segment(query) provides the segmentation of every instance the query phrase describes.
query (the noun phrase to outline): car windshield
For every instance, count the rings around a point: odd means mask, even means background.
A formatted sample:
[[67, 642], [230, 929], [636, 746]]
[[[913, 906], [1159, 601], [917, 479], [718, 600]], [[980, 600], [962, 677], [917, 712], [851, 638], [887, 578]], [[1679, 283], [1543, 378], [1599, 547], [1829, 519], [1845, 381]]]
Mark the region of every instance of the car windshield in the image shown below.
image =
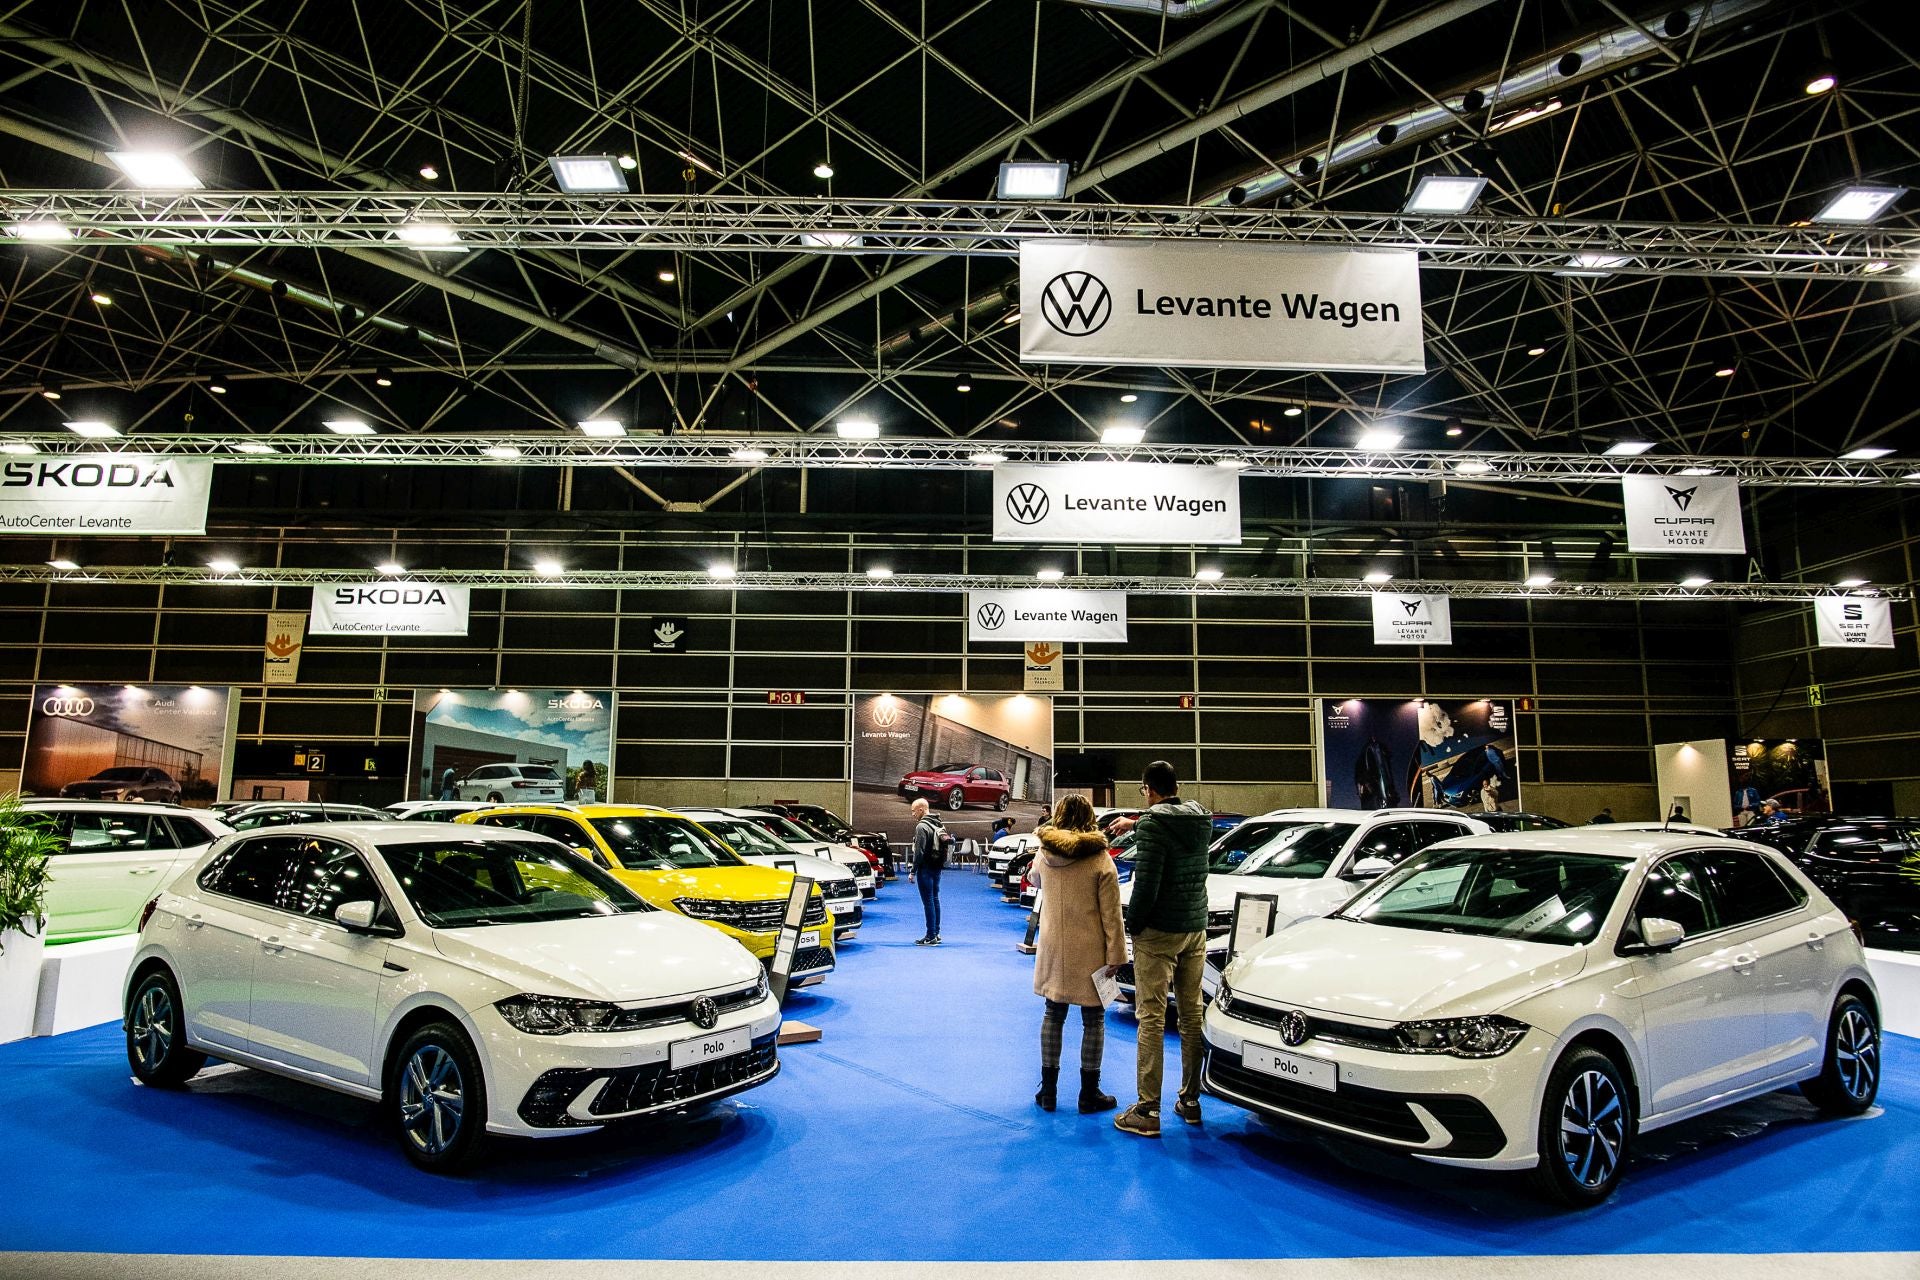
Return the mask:
[[850, 827], [829, 810], [813, 807], [802, 807], [796, 811], [800, 819], [810, 826], [838, 839], [853, 834]]
[[936, 766], [929, 772], [944, 773], [958, 773], [967, 771], [971, 766], [965, 763], [950, 763]]
[[116, 767], [100, 771], [92, 776], [96, 780], [131, 781], [141, 780], [145, 775], [146, 769], [138, 767]]
[[1211, 846], [1210, 874], [1256, 875], [1277, 878], [1317, 878], [1325, 876], [1356, 828], [1356, 824], [1330, 821], [1248, 821], [1225, 834]]
[[544, 841], [453, 839], [380, 845], [380, 850], [417, 915], [432, 928], [463, 928], [615, 915], [652, 909], [628, 889], [580, 857]]
[[752, 820], [781, 840], [788, 842], [819, 843], [823, 839], [792, 820], [777, 814], [758, 815]]
[[724, 845], [690, 822], [677, 818], [636, 816], [590, 819], [591, 825], [609, 845], [622, 867], [638, 871], [699, 869], [742, 865], [740, 859]]
[[518, 773], [523, 778], [549, 781], [558, 779], [559, 775], [552, 767], [541, 765], [523, 765], [518, 767]]
[[1396, 928], [1503, 938], [1571, 946], [1592, 942], [1611, 908], [1631, 865], [1630, 859], [1556, 851], [1439, 847], [1415, 856], [1336, 913], [1335, 917]]
[[736, 853], [746, 856], [792, 855], [794, 851], [748, 820], [735, 818], [699, 819], [701, 825], [731, 846]]

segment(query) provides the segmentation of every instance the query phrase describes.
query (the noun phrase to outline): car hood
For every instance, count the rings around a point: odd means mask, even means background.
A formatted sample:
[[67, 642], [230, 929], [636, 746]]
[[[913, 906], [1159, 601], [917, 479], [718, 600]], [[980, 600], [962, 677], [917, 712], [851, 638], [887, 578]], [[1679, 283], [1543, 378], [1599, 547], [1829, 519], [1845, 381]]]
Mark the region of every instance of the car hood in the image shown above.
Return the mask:
[[1586, 965], [1587, 949], [1507, 939], [1417, 931], [1336, 919], [1311, 919], [1296, 924], [1249, 951], [1228, 973], [1234, 989], [1260, 1001], [1342, 1015], [1391, 1021], [1491, 1013], [1579, 973]]
[[65, 797], [95, 797], [110, 792], [116, 793], [135, 788], [141, 784], [132, 781], [98, 780], [85, 780], [65, 784], [61, 789], [61, 794]]
[[662, 910], [616, 916], [435, 931], [433, 944], [442, 956], [524, 992], [624, 1002], [664, 998], [755, 981], [760, 965], [747, 950], [721, 932]]
[[854, 873], [841, 863], [829, 859], [796, 852], [783, 854], [753, 855], [741, 855], [745, 861], [757, 866], [774, 867], [778, 864], [787, 864], [776, 869], [792, 870], [817, 882], [850, 881], [855, 879]]
[[905, 780], [912, 781], [938, 780], [943, 781], [963, 781], [965, 775], [961, 773], [943, 772], [927, 770], [911, 772], [905, 775]]
[[652, 903], [663, 904], [678, 896], [741, 901], [786, 898], [790, 882], [788, 873], [767, 866], [747, 865], [694, 870], [648, 871], [616, 870], [611, 874]]
[[[1272, 895], [1277, 899], [1276, 927], [1282, 927], [1296, 919], [1327, 914], [1348, 900], [1359, 890], [1358, 886], [1335, 877], [1294, 880], [1266, 877], [1209, 874], [1206, 879], [1209, 913], [1232, 910], [1238, 894]], [[1121, 903], [1130, 902], [1131, 879], [1120, 885]]]

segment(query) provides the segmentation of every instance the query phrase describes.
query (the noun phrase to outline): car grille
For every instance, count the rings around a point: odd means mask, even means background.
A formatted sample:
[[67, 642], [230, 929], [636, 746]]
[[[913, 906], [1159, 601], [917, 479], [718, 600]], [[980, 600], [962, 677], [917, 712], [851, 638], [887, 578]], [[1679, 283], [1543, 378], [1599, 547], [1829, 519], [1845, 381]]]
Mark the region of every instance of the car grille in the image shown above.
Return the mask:
[[1206, 1069], [1206, 1085], [1233, 1101], [1391, 1141], [1416, 1144], [1427, 1140], [1426, 1130], [1411, 1110], [1414, 1103], [1427, 1110], [1453, 1135], [1450, 1143], [1429, 1153], [1483, 1159], [1497, 1154], [1507, 1141], [1496, 1120], [1480, 1101], [1463, 1095], [1402, 1095], [1339, 1082], [1338, 1090], [1326, 1091], [1284, 1080], [1245, 1068], [1239, 1055], [1210, 1051]]
[[517, 1113], [528, 1125], [549, 1128], [579, 1124], [566, 1114], [569, 1104], [598, 1079], [605, 1078], [609, 1081], [589, 1109], [594, 1116], [612, 1116], [655, 1110], [764, 1082], [778, 1069], [775, 1035], [771, 1034], [754, 1041], [749, 1051], [673, 1071], [665, 1061], [610, 1071], [590, 1068], [561, 1068], [540, 1075], [523, 1099]]
[[[1330, 1042], [1399, 1052], [1401, 1046], [1392, 1028], [1379, 1028], [1302, 1013], [1306, 1020], [1308, 1039], [1319, 1038]], [[1287, 1011], [1253, 1002], [1235, 992], [1229, 1016], [1276, 1030], [1280, 1029]]]
[[[680, 1022], [693, 1022], [692, 1009], [698, 998], [622, 1011], [606, 1030], [623, 1031], [669, 1025]], [[715, 1008], [723, 1015], [749, 1007], [762, 999], [761, 987], [757, 984], [714, 997]]]
[[856, 880], [820, 881], [820, 887], [823, 897], [833, 899], [859, 898], [860, 892]]
[[1233, 912], [1229, 910], [1209, 912], [1205, 931], [1207, 937], [1214, 938], [1223, 936], [1231, 930]]
[[[782, 926], [786, 907], [786, 899], [770, 899], [746, 901], [683, 898], [674, 900], [685, 914], [697, 919], [724, 924], [746, 932], [775, 932]], [[809, 897], [803, 917], [803, 928], [823, 924], [827, 914], [824, 899]]]
[[801, 949], [795, 956], [790, 972], [794, 976], [806, 975], [816, 971], [831, 971], [834, 967], [834, 959], [831, 951], [826, 946]]

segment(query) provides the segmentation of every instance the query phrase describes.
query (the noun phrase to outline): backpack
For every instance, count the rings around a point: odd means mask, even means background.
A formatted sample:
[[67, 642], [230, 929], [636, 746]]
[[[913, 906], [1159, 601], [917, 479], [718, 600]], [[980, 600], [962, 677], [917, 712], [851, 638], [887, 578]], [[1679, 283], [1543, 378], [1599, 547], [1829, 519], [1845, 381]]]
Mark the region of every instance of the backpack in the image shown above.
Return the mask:
[[954, 843], [954, 837], [942, 825], [934, 824], [934, 836], [931, 850], [923, 864], [930, 869], [936, 870], [943, 869], [947, 863], [950, 849]]

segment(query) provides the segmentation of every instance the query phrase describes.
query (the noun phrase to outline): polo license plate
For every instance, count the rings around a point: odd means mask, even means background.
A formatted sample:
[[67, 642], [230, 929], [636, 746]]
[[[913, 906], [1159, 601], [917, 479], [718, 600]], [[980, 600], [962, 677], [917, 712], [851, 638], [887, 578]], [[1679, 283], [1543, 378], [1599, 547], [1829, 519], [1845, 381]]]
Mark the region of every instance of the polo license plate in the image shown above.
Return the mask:
[[1333, 1063], [1290, 1053], [1249, 1042], [1244, 1045], [1242, 1060], [1246, 1068], [1285, 1080], [1327, 1091], [1335, 1091], [1337, 1087], [1337, 1066]]
[[751, 1044], [750, 1027], [742, 1026], [729, 1031], [695, 1039], [676, 1042], [670, 1045], [670, 1069], [677, 1071], [706, 1062], [746, 1052]]

